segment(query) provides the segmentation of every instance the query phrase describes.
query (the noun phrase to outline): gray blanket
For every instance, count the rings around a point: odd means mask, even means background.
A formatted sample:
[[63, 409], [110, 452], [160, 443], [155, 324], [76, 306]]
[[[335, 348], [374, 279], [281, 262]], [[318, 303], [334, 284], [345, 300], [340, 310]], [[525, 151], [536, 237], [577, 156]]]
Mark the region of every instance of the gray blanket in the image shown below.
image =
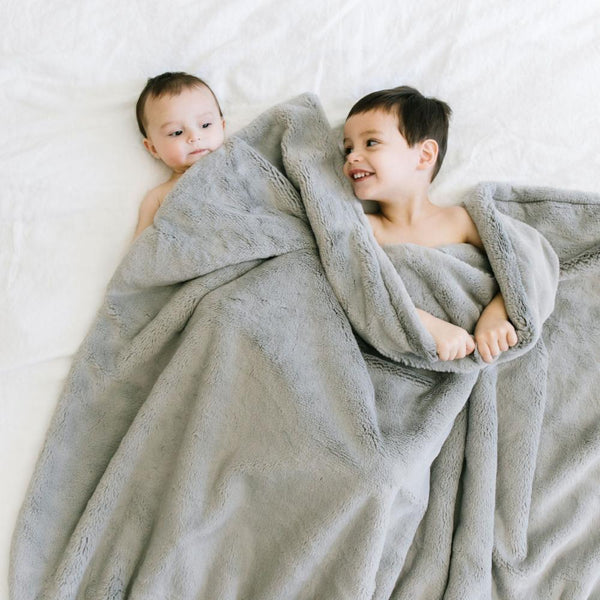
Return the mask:
[[[485, 245], [486, 255], [466, 244], [431, 249], [408, 244], [379, 248], [341, 172], [342, 153], [315, 97], [306, 95], [271, 109], [187, 172], [164, 203], [154, 223], [132, 247], [110, 283], [96, 321], [75, 358], [15, 530], [10, 573], [11, 599], [255, 600], [419, 599], [548, 599], [600, 597], [598, 350], [600, 305], [598, 284], [599, 198], [591, 195], [489, 184], [482, 185], [465, 201]], [[499, 286], [520, 342], [490, 367], [476, 355], [452, 362], [437, 362], [433, 340], [419, 323], [415, 306], [470, 329]]]

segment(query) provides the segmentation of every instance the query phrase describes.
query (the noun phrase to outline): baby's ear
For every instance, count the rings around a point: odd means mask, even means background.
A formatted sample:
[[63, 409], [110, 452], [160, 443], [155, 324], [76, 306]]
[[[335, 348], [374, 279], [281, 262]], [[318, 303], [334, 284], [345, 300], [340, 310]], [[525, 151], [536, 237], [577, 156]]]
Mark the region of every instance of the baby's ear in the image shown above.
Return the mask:
[[158, 158], [159, 158], [159, 156], [157, 152], [155, 147], [148, 138], [144, 138], [143, 142], [144, 146], [153, 157]]
[[419, 169], [422, 170], [432, 168], [435, 166], [439, 151], [438, 143], [432, 139], [428, 139], [420, 142]]

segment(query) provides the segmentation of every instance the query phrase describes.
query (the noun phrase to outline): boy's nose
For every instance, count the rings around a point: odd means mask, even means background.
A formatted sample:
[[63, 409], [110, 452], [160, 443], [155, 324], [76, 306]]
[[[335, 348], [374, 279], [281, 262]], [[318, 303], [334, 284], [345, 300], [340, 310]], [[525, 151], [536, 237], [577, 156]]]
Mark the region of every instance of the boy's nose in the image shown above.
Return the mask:
[[355, 162], [359, 159], [359, 155], [358, 154], [355, 150], [352, 150], [346, 154], [346, 162]]

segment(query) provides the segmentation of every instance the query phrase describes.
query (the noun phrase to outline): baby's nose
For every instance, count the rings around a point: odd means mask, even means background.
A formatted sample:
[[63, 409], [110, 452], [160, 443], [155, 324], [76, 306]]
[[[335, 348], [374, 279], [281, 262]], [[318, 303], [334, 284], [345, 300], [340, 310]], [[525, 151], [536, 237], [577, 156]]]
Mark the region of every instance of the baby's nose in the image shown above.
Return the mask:
[[189, 142], [194, 142], [200, 140], [202, 136], [202, 131], [203, 130], [200, 129], [193, 131], [190, 132], [189, 137]]

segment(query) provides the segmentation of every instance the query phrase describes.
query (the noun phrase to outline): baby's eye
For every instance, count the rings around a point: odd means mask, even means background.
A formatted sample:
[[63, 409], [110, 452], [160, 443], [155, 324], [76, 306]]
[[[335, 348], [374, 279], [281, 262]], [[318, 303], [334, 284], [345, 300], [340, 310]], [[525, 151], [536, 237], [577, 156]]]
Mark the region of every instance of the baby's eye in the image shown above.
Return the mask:
[[168, 135], [171, 137], [176, 137], [182, 135], [183, 131], [182, 130], [179, 130], [172, 132]]
[[205, 129], [211, 126], [212, 123], [208, 122], [209, 123], [203, 123], [201, 127], [204, 129]]

